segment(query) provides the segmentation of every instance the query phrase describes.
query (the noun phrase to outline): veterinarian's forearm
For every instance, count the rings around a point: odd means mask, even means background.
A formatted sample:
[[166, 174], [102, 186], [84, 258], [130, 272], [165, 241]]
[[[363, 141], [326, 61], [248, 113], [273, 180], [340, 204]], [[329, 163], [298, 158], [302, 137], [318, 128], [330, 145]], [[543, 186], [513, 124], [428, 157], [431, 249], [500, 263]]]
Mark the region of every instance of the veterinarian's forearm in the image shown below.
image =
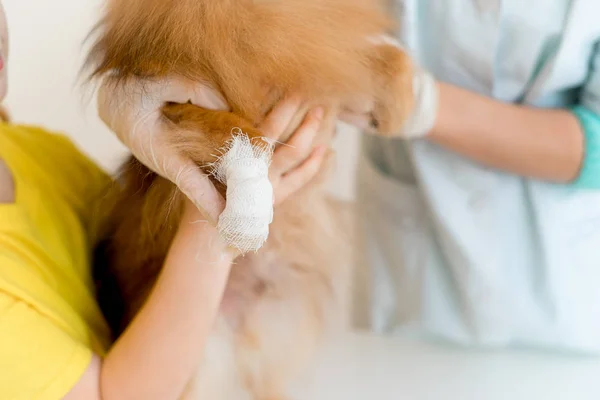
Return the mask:
[[138, 315], [104, 360], [101, 378], [102, 398], [108, 400], [117, 399], [174, 400], [180, 397], [184, 388], [199, 365], [205, 344], [214, 322], [222, 297], [232, 262], [231, 256], [225, 253], [222, 245], [210, 235], [198, 235], [201, 229], [212, 229], [191, 222], [201, 218], [198, 212], [189, 212], [189, 207], [169, 253], [162, 273], [149, 299]]
[[584, 154], [584, 135], [576, 117], [572, 113], [562, 110], [545, 110], [507, 104], [440, 82], [440, 110], [435, 127], [429, 137], [431, 141], [480, 163], [495, 168], [523, 176], [565, 183], [574, 180], [578, 175]]

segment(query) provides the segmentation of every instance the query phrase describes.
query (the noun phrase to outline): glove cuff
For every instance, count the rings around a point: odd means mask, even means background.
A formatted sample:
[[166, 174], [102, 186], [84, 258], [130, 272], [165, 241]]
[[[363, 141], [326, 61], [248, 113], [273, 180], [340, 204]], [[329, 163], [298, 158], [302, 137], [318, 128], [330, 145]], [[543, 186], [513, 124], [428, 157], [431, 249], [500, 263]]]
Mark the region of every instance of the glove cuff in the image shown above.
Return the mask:
[[[438, 114], [439, 94], [438, 86], [434, 77], [426, 71], [417, 67], [413, 77], [413, 89], [414, 107], [413, 111], [400, 132], [394, 136], [401, 137], [407, 139], [415, 139], [422, 138], [428, 135], [433, 128]], [[389, 35], [384, 34], [368, 38], [374, 45], [389, 45], [394, 46], [406, 52], [407, 50], [400, 41]]]
[[434, 127], [438, 113], [439, 103], [439, 91], [437, 83], [434, 77], [426, 71], [419, 69], [415, 72], [413, 79], [414, 109], [399, 135], [407, 139], [416, 139], [426, 137]]

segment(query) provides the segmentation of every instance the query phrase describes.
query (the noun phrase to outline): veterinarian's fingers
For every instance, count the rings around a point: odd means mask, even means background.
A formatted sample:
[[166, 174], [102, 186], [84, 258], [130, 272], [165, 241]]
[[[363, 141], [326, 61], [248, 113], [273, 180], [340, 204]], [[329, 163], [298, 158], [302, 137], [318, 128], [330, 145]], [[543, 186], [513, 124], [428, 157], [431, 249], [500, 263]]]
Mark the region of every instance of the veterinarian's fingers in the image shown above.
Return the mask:
[[224, 98], [221, 93], [211, 87], [204, 84], [195, 84], [195, 86], [191, 88], [191, 103], [197, 106], [213, 110], [217, 110], [230, 111], [231, 109], [229, 105]]
[[211, 223], [216, 224], [220, 215], [223, 211], [225, 207], [225, 201], [208, 177], [199, 169], [197, 165], [190, 160], [181, 163], [176, 173], [171, 172], [167, 178], [171, 180], [209, 220]]
[[303, 163], [282, 177], [281, 178], [274, 192], [275, 202], [275, 206], [280, 204], [285, 201], [288, 197], [295, 193], [302, 188], [313, 179], [318, 172], [327, 152], [327, 148], [324, 146], [318, 146], [312, 153]]
[[279, 102], [269, 113], [264, 120], [258, 127], [265, 137], [275, 140], [279, 138], [286, 130], [295, 116], [303, 101], [298, 96], [293, 96]]
[[309, 112], [302, 123], [285, 145], [279, 147], [273, 155], [271, 166], [271, 173], [274, 175], [282, 175], [286, 173], [303, 161], [310, 152], [316, 135], [320, 129], [323, 118], [324, 111], [322, 107], [317, 107]]
[[148, 94], [154, 96], [160, 104], [169, 103], [176, 103], [183, 104], [189, 102], [200, 107], [213, 110], [224, 110], [228, 111], [230, 108], [222, 94], [208, 84], [191, 80], [180, 76], [175, 75], [153, 81]]

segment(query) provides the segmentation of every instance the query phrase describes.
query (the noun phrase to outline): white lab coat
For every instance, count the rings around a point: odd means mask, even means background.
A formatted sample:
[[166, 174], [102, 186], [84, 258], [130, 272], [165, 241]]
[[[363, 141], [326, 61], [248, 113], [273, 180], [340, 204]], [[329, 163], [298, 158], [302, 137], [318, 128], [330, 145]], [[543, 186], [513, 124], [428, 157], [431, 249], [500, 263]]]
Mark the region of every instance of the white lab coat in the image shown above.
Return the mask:
[[[433, 336], [466, 345], [500, 346], [517, 345], [600, 353], [600, 192], [526, 179], [483, 167], [424, 140], [411, 143], [366, 137], [359, 170], [358, 187], [363, 257], [357, 284], [367, 292], [356, 316], [377, 332], [405, 332]], [[600, 54], [596, 46], [600, 38], [600, 0], [398, 0], [396, 11], [403, 28], [398, 35], [419, 62], [439, 79], [501, 100], [543, 107], [569, 106], [579, 102], [600, 114], [600, 70]]]

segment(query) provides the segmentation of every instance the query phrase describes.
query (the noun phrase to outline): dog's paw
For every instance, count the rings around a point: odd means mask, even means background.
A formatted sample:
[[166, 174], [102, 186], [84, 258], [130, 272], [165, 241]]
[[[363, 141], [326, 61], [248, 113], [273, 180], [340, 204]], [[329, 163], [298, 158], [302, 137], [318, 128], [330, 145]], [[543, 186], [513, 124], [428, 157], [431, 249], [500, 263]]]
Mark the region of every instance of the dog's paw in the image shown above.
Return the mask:
[[413, 87], [413, 75], [414, 67], [411, 59], [404, 51], [393, 45], [384, 44], [374, 48], [373, 63], [374, 82], [376, 93], [373, 110], [370, 116], [370, 123], [372, 130], [383, 136], [393, 136], [402, 130], [403, 126], [413, 109], [414, 104]]

